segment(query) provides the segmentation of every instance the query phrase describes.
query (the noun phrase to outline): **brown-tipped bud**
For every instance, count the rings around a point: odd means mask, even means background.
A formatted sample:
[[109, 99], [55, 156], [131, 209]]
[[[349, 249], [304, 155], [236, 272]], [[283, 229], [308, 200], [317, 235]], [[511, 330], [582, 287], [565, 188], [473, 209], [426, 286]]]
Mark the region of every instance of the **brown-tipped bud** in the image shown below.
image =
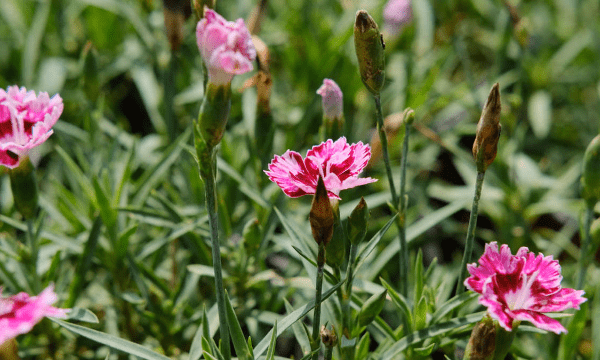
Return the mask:
[[377, 25], [371, 16], [364, 10], [357, 11], [354, 29], [354, 36], [355, 48], [359, 65], [361, 79], [370, 92], [377, 95], [383, 86], [385, 78], [385, 68], [384, 51], [385, 45], [381, 34]]
[[581, 180], [582, 188], [582, 196], [586, 201], [589, 207], [593, 207], [600, 199], [600, 135], [598, 135], [589, 144], [585, 152], [583, 160], [583, 167]]
[[476, 135], [472, 150], [475, 159], [477, 163], [477, 168], [479, 172], [485, 172], [488, 166], [492, 163], [496, 156], [497, 152], [497, 147], [501, 131], [501, 126], [499, 122], [500, 117], [501, 107], [499, 85], [497, 82], [492, 88], [485, 104], [479, 121], [477, 126]]
[[172, 51], [177, 51], [179, 48], [183, 40], [183, 25], [185, 21], [184, 8], [186, 0], [163, 0], [163, 6], [164, 19], [167, 36]]
[[464, 360], [493, 360], [496, 347], [496, 327], [492, 319], [488, 317], [486, 317], [476, 324], [473, 329], [465, 352]]
[[364, 238], [366, 234], [367, 230], [367, 224], [369, 216], [369, 210], [366, 202], [362, 196], [358, 204], [354, 209], [348, 219], [348, 237], [353, 245], [359, 244]]
[[312, 231], [313, 237], [319, 246], [322, 242], [326, 247], [333, 235], [334, 215], [332, 207], [322, 178], [319, 177], [316, 189], [316, 192], [313, 198], [311, 209], [309, 215], [309, 219]]
[[335, 347], [337, 344], [338, 339], [333, 324], [331, 330], [328, 330], [324, 324], [321, 328], [320, 332], [321, 340], [326, 347], [331, 348]]

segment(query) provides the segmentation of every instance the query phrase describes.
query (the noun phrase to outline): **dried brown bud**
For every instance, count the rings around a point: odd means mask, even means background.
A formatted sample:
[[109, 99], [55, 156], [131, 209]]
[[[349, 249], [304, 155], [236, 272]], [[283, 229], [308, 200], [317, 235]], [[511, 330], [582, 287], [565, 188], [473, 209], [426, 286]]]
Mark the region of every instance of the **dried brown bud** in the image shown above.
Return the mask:
[[247, 23], [250, 34], [256, 34], [260, 32], [261, 25], [265, 15], [266, 11], [267, 0], [260, 0], [252, 11], [248, 19]]
[[328, 330], [324, 324], [321, 328], [320, 332], [321, 340], [326, 347], [331, 348], [335, 347], [337, 344], [337, 336], [334, 328], [332, 324], [332, 330]]
[[359, 10], [356, 15], [354, 30], [354, 39], [361, 79], [370, 92], [377, 95], [383, 86], [385, 78], [385, 68], [384, 51], [385, 45], [382, 36], [376, 23], [370, 15], [364, 10]]
[[[488, 166], [492, 163], [496, 156], [497, 152], [497, 147], [501, 131], [501, 126], [499, 122], [501, 106], [499, 86], [497, 82], [492, 88], [485, 104], [479, 121], [477, 126], [476, 135], [472, 150], [475, 159], [477, 163], [477, 168], [479, 172], [485, 172]], [[484, 157], [480, 161], [479, 156], [480, 151], [484, 152], [480, 155]]]
[[496, 348], [496, 328], [491, 318], [486, 317], [476, 324], [473, 329], [465, 353], [464, 360], [489, 360], [493, 359]]
[[318, 245], [322, 243], [326, 246], [331, 239], [333, 234], [334, 216], [333, 210], [322, 178], [319, 177], [316, 189], [316, 192], [313, 198], [311, 209], [309, 215], [309, 219], [313, 236]]

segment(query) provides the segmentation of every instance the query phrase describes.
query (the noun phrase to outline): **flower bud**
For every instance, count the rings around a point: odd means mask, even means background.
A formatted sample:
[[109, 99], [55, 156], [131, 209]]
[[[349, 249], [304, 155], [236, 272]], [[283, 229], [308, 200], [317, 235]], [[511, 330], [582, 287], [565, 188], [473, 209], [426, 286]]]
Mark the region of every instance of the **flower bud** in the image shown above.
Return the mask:
[[379, 294], [375, 294], [368, 299], [362, 306], [358, 315], [358, 323], [359, 327], [363, 327], [369, 325], [379, 314], [383, 309], [385, 302], [387, 294], [387, 290], [385, 290]]
[[17, 343], [15, 338], [13, 338], [9, 340], [4, 342], [5, 343], [0, 343], [0, 359], [5, 360], [19, 360], [20, 358], [18, 355], [18, 348]]
[[490, 317], [486, 316], [480, 322], [476, 323], [473, 329], [466, 349], [465, 350], [464, 360], [493, 360], [496, 347], [496, 328], [493, 321]]
[[319, 245], [323, 243], [326, 247], [333, 235], [334, 215], [333, 211], [323, 179], [319, 176], [315, 194], [313, 198], [311, 209], [309, 215], [309, 219], [312, 231], [313, 237]]
[[337, 83], [330, 79], [324, 79], [323, 84], [317, 91], [317, 94], [322, 95], [323, 119], [323, 124], [325, 131], [324, 137], [334, 139], [339, 138], [343, 133], [344, 118], [343, 115], [343, 94]]
[[353, 245], [359, 244], [364, 238], [366, 234], [367, 230], [367, 224], [369, 216], [369, 210], [366, 202], [362, 196], [358, 204], [354, 209], [348, 219], [347, 225], [348, 237]]
[[320, 333], [321, 340], [325, 346], [325, 347], [330, 348], [332, 348], [336, 346], [338, 341], [335, 329], [332, 325], [332, 330], [328, 330], [324, 324], [321, 328]]
[[377, 25], [370, 15], [364, 10], [359, 10], [356, 15], [354, 30], [354, 36], [355, 48], [358, 60], [361, 79], [369, 91], [377, 96], [383, 86], [385, 78], [384, 59], [384, 51], [385, 45], [381, 34]]
[[31, 219], [35, 217], [38, 207], [38, 192], [37, 181], [34, 170], [35, 170], [28, 157], [25, 157], [21, 159], [19, 166], [13, 169], [9, 169], [10, 183], [16, 209], [21, 213], [24, 218]]
[[185, 20], [185, 7], [187, 3], [189, 6], [189, 0], [163, 0], [163, 10], [165, 27], [168, 40], [172, 51], [178, 50], [183, 40], [183, 27]]
[[492, 163], [496, 156], [497, 152], [497, 146], [501, 131], [501, 126], [499, 122], [501, 106], [499, 86], [497, 82], [492, 88], [485, 104], [479, 121], [477, 127], [476, 134], [476, 138], [473, 145], [472, 152], [477, 164], [477, 170], [480, 172], [485, 172], [488, 166]]
[[583, 160], [583, 166], [581, 182], [582, 186], [582, 196], [585, 200], [589, 208], [592, 207], [600, 200], [600, 135], [597, 135], [588, 146], [585, 152]]

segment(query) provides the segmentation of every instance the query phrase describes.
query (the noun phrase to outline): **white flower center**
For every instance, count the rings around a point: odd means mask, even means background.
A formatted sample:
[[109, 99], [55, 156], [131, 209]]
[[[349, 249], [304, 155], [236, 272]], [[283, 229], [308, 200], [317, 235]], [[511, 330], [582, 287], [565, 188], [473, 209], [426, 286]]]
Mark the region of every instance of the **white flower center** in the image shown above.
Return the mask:
[[522, 274], [523, 280], [522, 278], [521, 287], [514, 292], [507, 292], [505, 296], [506, 302], [510, 310], [526, 309], [533, 305], [533, 299], [531, 295], [531, 288], [539, 273], [539, 269], [530, 275]]

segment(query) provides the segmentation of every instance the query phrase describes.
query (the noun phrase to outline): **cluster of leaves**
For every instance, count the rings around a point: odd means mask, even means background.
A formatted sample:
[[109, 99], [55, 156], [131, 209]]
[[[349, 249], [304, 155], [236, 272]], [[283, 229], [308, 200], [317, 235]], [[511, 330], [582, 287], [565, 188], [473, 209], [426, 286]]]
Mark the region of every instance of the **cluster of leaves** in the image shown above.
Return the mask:
[[[35, 270], [43, 283], [54, 282], [65, 308], [76, 305], [94, 311], [100, 322], [84, 326], [62, 323], [63, 327], [83, 336], [74, 337], [56, 328], [37, 328], [19, 342], [25, 357], [104, 358], [115, 349], [149, 359], [160, 352], [173, 358], [217, 356], [213, 340], [218, 324], [203, 187], [193, 155], [190, 124], [195, 119], [203, 94], [202, 67], [195, 40], [193, 15], [184, 25], [184, 41], [178, 52], [171, 52], [165, 34], [161, 2], [155, 1], [78, 0], [30, 2], [3, 0], [0, 6], [0, 88], [16, 84], [62, 96], [66, 107], [50, 141], [40, 151], [39, 177], [42, 214], [38, 223], [40, 250]], [[367, 241], [361, 246], [352, 304], [357, 310], [386, 289], [389, 297], [379, 315], [358, 334], [356, 358], [455, 357], [455, 348], [464, 348], [471, 324], [482, 317], [472, 294], [453, 297], [476, 173], [469, 150], [479, 114], [491, 83], [498, 81], [502, 89], [502, 135], [497, 159], [487, 172], [480, 208], [477, 254], [481, 254], [483, 242], [496, 240], [514, 249], [524, 245], [562, 260], [565, 287], [575, 287], [580, 217], [579, 181], [583, 150], [598, 130], [600, 79], [600, 27], [598, 1], [513, 2], [414, 0], [412, 21], [396, 39], [386, 39], [386, 86], [381, 94], [385, 115], [412, 107], [417, 119], [409, 153], [407, 231], [414, 266], [410, 276], [411, 292], [406, 298], [396, 293], [399, 245], [394, 230], [382, 231], [390, 222], [387, 181], [344, 192], [339, 212], [345, 220], [363, 194], [371, 211]], [[301, 320], [313, 308], [316, 248], [308, 226], [309, 199], [289, 199], [261, 173], [265, 164], [255, 158], [256, 91], [251, 88], [234, 95], [230, 121], [219, 151], [218, 185], [224, 276], [236, 335], [232, 336], [238, 357], [263, 355], [300, 358], [311, 351]], [[369, 141], [374, 122], [374, 106], [358, 75], [351, 30], [357, 8], [353, 2], [325, 0], [288, 0], [268, 2], [259, 34], [271, 52], [273, 135], [271, 147], [276, 154], [292, 148], [300, 151], [315, 144], [322, 115], [316, 90], [325, 77], [334, 79], [345, 93], [345, 133], [350, 142]], [[600, 358], [600, 266], [596, 260], [590, 262], [585, 289], [590, 301], [566, 323], [569, 333], [558, 340], [524, 326], [515, 343], [515, 358]], [[28, 256], [20, 242], [28, 228], [13, 208], [7, 176], [0, 176], [0, 283], [9, 294], [28, 289], [29, 267], [21, 266]], [[228, 18], [247, 17], [256, 5], [254, 1], [218, 2], [217, 9]], [[399, 173], [402, 130], [391, 141], [393, 172]], [[364, 4], [380, 24], [383, 1]], [[335, 301], [324, 300], [324, 316], [335, 319]], [[383, 164], [377, 163], [369, 169], [371, 177], [385, 178]], [[324, 293], [333, 297], [338, 284], [333, 273]], [[235, 78], [233, 88], [239, 89], [245, 78]], [[84, 321], [88, 315], [74, 315]]]

